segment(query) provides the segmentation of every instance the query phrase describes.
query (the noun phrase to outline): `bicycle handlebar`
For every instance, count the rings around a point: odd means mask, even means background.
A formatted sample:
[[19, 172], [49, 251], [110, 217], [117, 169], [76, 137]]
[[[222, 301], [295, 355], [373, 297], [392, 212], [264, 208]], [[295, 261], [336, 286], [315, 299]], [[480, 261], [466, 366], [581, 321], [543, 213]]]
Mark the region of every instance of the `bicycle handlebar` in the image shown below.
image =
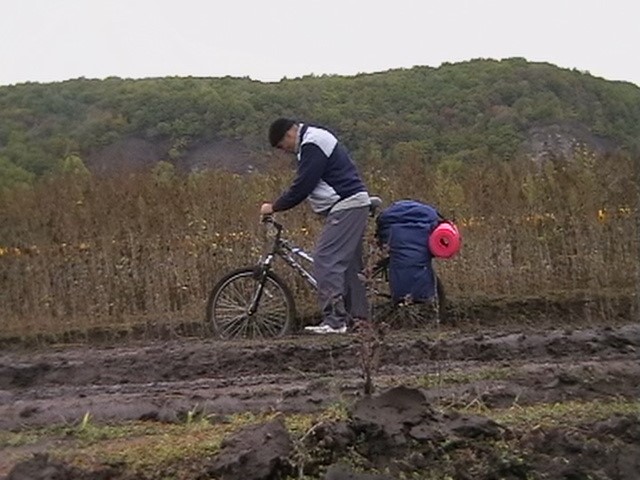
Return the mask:
[[275, 221], [273, 214], [270, 214], [266, 215], [262, 215], [261, 218], [261, 223], [273, 225], [276, 229], [278, 234], [280, 234], [283, 228], [283, 225]]

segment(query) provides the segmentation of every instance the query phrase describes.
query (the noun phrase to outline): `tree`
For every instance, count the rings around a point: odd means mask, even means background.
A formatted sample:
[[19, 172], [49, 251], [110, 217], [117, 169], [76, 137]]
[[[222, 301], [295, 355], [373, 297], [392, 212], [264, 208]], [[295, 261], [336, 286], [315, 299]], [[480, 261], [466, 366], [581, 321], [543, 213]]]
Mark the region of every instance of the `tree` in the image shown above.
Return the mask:
[[9, 189], [31, 185], [35, 177], [33, 173], [29, 172], [22, 168], [14, 164], [5, 157], [0, 155], [0, 190]]
[[82, 177], [86, 177], [90, 176], [90, 172], [89, 172], [81, 158], [78, 155], [72, 154], [66, 157], [62, 160], [60, 168], [61, 172]]

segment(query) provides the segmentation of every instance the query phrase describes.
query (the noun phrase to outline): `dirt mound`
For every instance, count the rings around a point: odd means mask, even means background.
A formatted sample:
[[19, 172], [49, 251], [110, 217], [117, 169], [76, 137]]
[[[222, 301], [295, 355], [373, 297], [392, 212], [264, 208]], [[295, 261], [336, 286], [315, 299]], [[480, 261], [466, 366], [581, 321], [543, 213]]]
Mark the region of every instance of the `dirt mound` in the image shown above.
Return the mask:
[[[557, 428], [544, 432], [535, 432], [525, 437], [522, 442], [523, 446], [534, 451], [529, 459], [537, 471], [547, 476], [543, 478], [554, 479], [597, 479], [628, 480], [640, 478], [640, 444], [638, 435], [640, 424], [638, 417], [624, 416], [570, 430]], [[630, 430], [632, 435], [626, 435]]]
[[[616, 416], [604, 421], [567, 428], [537, 429], [531, 432], [514, 432], [485, 417], [447, 412], [437, 414], [420, 391], [404, 387], [398, 387], [356, 403], [348, 421], [327, 425], [314, 431], [307, 445], [316, 460], [331, 464], [351, 450], [355, 450], [367, 470], [389, 471], [394, 479], [421, 472], [438, 472], [433, 478], [488, 479], [502, 478], [517, 479], [539, 478], [532, 473], [547, 479], [593, 479], [628, 480], [640, 478], [640, 421], [636, 415]], [[343, 469], [339, 476], [326, 478], [361, 478]], [[322, 467], [317, 464], [305, 472], [313, 475]]]
[[387, 391], [380, 396], [366, 398], [356, 404], [352, 416], [352, 427], [356, 435], [364, 435], [368, 439], [366, 455], [380, 457], [387, 456], [413, 442], [442, 441], [448, 438], [500, 438], [503, 433], [502, 427], [487, 418], [454, 414], [440, 415], [429, 405], [425, 396], [421, 391], [401, 386]]
[[[389, 468], [395, 466], [398, 458], [411, 458], [410, 468], [422, 465], [427, 451], [433, 455], [439, 449], [439, 445], [459, 442], [464, 439], [476, 439], [481, 440], [502, 438], [504, 429], [489, 419], [477, 416], [462, 416], [456, 413], [438, 414], [428, 403], [420, 390], [397, 386], [377, 396], [367, 397], [355, 403], [347, 421], [320, 424], [311, 429], [296, 449], [280, 417], [262, 425], [247, 427], [224, 441], [220, 452], [204, 471], [205, 478], [260, 480], [282, 477], [293, 472], [295, 463], [298, 471], [307, 475], [316, 476], [326, 469], [325, 478], [332, 479], [348, 478], [365, 479], [379, 479], [391, 477], [357, 474], [335, 462], [354, 449], [375, 468]], [[421, 452], [415, 453], [416, 446], [423, 447]], [[397, 473], [403, 470], [396, 468]]]
[[218, 478], [222, 480], [242, 479], [249, 480], [266, 480], [283, 477], [290, 473], [292, 468], [288, 460], [293, 450], [293, 444], [282, 419], [278, 418], [268, 423], [245, 428], [223, 441], [220, 452], [211, 464], [205, 468], [202, 478]]
[[9, 473], [5, 480], [99, 480], [124, 479], [120, 472], [111, 468], [101, 469], [97, 471], [85, 471], [69, 465], [63, 462], [51, 460], [47, 454], [35, 454], [31, 459], [18, 463]]

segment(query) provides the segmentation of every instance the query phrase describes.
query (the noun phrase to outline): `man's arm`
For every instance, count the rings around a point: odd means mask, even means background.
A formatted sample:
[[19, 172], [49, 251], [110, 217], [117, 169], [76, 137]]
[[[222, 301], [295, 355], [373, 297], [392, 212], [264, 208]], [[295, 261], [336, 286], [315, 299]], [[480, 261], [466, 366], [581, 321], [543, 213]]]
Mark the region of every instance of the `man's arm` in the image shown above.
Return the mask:
[[301, 147], [300, 161], [298, 166], [297, 175], [290, 188], [277, 199], [273, 204], [273, 211], [283, 211], [294, 207], [306, 199], [319, 183], [325, 170], [328, 160], [328, 158], [319, 147], [313, 144], [306, 144]]

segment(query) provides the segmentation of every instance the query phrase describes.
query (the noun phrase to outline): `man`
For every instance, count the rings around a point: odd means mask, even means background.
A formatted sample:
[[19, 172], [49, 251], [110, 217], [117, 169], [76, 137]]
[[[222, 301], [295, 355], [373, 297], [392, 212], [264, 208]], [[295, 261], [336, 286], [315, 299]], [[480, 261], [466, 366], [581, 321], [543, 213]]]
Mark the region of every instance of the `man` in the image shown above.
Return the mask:
[[290, 188], [273, 203], [263, 203], [260, 214], [265, 215], [290, 209], [308, 198], [313, 211], [325, 216], [324, 225], [316, 244], [314, 254], [314, 271], [318, 286], [318, 299], [322, 314], [321, 325], [305, 327], [305, 330], [315, 333], [345, 333], [350, 323], [356, 319], [366, 319], [368, 315], [366, 289], [359, 276], [362, 269], [363, 240], [370, 202], [369, 196], [355, 165], [344, 147], [328, 130], [280, 117], [272, 123], [269, 130], [269, 141], [272, 146], [287, 152], [296, 154], [298, 161], [297, 175]]

